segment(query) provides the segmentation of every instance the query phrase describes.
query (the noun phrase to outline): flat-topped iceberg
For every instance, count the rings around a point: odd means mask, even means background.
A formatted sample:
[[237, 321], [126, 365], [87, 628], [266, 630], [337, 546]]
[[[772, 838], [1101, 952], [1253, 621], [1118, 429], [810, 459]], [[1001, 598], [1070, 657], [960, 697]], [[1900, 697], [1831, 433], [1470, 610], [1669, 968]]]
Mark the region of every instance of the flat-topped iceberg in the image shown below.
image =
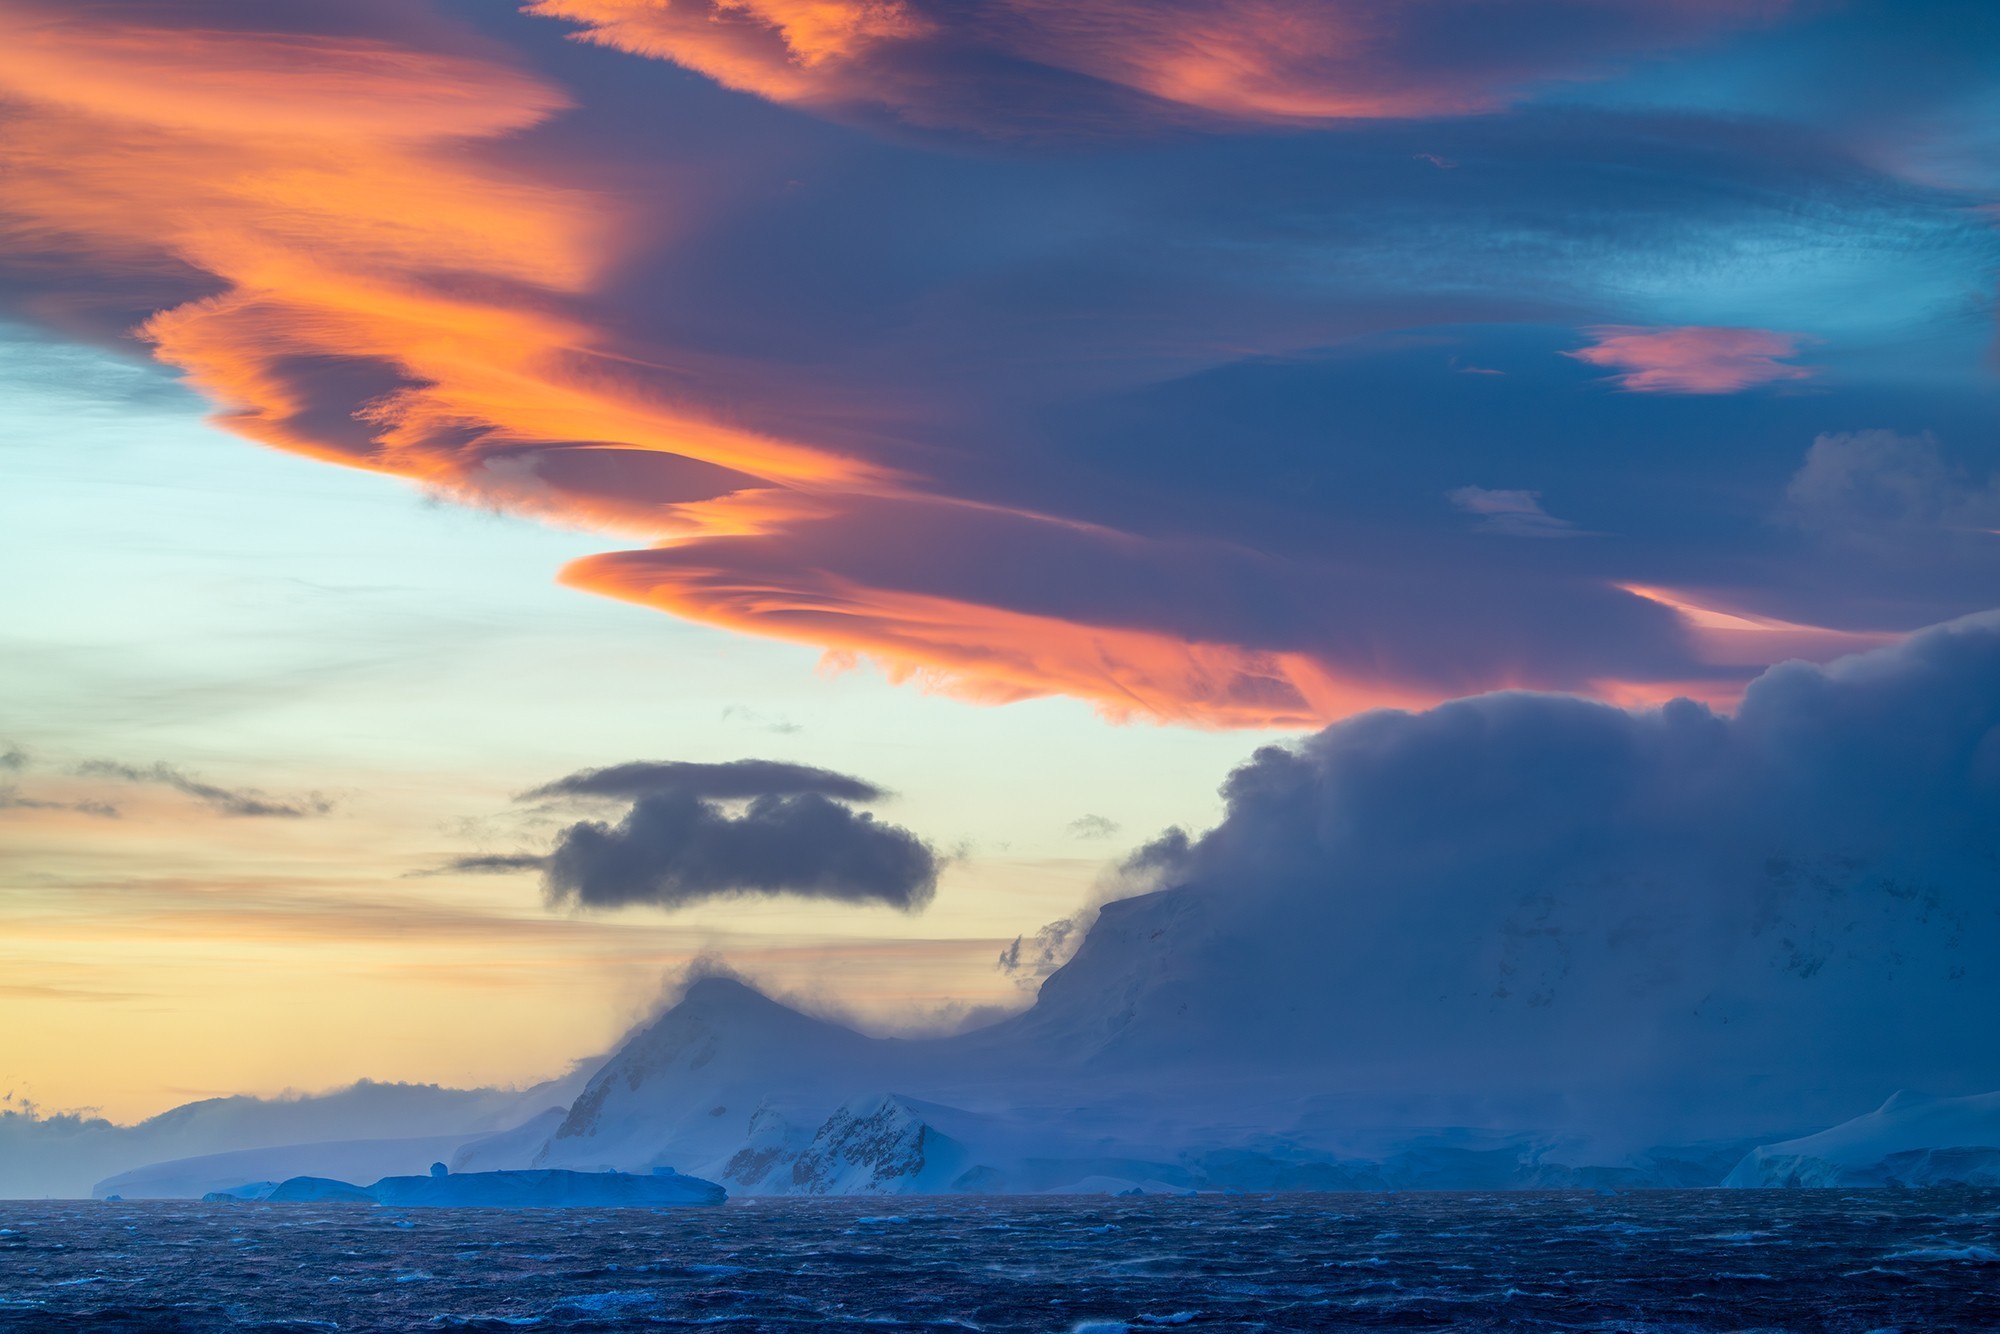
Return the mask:
[[714, 1182], [661, 1169], [647, 1175], [550, 1169], [454, 1173], [384, 1178], [369, 1189], [378, 1204], [414, 1207], [547, 1208], [574, 1207], [612, 1207], [653, 1208], [720, 1204], [727, 1198], [725, 1189]]
[[261, 1198], [265, 1201], [275, 1203], [311, 1202], [316, 1203], [349, 1202], [361, 1203], [374, 1201], [369, 1190], [336, 1179], [306, 1176], [289, 1178], [279, 1183]]
[[533, 1170], [451, 1173], [438, 1163], [427, 1176], [387, 1176], [367, 1188], [325, 1178], [298, 1177], [270, 1186], [264, 1183], [204, 1195], [205, 1202], [356, 1202], [402, 1207], [465, 1208], [665, 1208], [722, 1204], [728, 1195], [723, 1187], [709, 1181], [658, 1168], [648, 1176], [612, 1171]]
[[1951, 1098], [1933, 1098], [1906, 1091], [1893, 1096], [1878, 1109], [1815, 1134], [1754, 1149], [1740, 1161], [1723, 1183], [1731, 1187], [1924, 1187], [1944, 1185], [2000, 1186], [2000, 1092]]

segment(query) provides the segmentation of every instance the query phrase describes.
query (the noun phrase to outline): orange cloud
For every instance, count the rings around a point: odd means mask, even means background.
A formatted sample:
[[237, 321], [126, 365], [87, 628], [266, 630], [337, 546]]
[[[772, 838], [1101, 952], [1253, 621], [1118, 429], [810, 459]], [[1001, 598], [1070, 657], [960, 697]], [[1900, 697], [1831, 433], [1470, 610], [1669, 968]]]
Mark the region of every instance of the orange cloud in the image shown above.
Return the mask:
[[1077, 76], [1154, 101], [1149, 119], [1169, 108], [1208, 117], [1268, 123], [1456, 115], [1497, 110], [1538, 82], [1598, 76], [1618, 54], [1743, 23], [1782, 7], [1782, 1], [1729, 5], [1716, 0], [1587, 0], [1549, 5], [1545, 15], [1505, 14], [1451, 0], [1382, 5], [1343, 0], [1012, 0], [974, 8], [901, 0], [533, 0], [526, 12], [577, 23], [585, 39], [686, 66], [735, 89], [789, 104], [884, 104], [921, 123], [991, 125], [997, 120], [1042, 123], [1047, 112], [1026, 105], [1018, 87], [990, 98], [979, 89], [993, 62], [1028, 63], [1077, 81]]
[[1726, 394], [1768, 383], [1809, 379], [1813, 368], [1787, 364], [1784, 359], [1797, 355], [1804, 335], [1759, 329], [1703, 326], [1648, 328], [1633, 326], [1596, 326], [1585, 331], [1596, 340], [1592, 346], [1563, 354], [1595, 366], [1617, 368], [1620, 373], [1612, 377], [1622, 388], [1636, 392], [1688, 394]]
[[912, 15], [902, 0], [611, 0], [533, 0], [526, 12], [583, 24], [588, 38], [623, 50], [680, 64], [731, 88], [786, 102], [810, 101], [824, 93], [840, 69], [877, 43], [922, 36], [931, 26]]
[[[941, 493], [943, 484], [813, 437], [822, 427], [766, 431], [717, 406], [739, 385], [777, 412], [809, 392], [714, 355], [645, 345], [609, 314], [619, 262], [658, 232], [607, 191], [553, 183], [508, 147], [569, 105], [563, 92], [464, 41], [433, 52], [422, 30], [395, 39], [338, 29], [344, 6], [288, 8], [286, 29], [160, 26], [155, 8], [0, 1], [0, 222], [9, 255], [76, 293], [178, 291], [139, 326], [157, 354], [218, 404], [224, 426], [274, 447], [405, 478], [438, 492], [653, 543], [573, 564], [567, 583], [734, 630], [809, 643], [840, 659], [871, 658], [893, 678], [989, 703], [1057, 693], [1089, 700], [1109, 716], [1219, 726], [1308, 727], [1372, 705], [1425, 705], [1447, 694], [1502, 685], [1572, 687], [1571, 664], [1532, 645], [1548, 614], [1499, 585], [1423, 606], [1391, 569], [1283, 574], [1256, 553], [1178, 545]], [[1022, 0], [1013, 41], [1045, 40], [1209, 106], [1273, 109], [1293, 95], [1258, 73], [1287, 52], [1326, 58], [1390, 39], [1348, 10], [1222, 5], [1211, 42], [1110, 9], [1062, 12]], [[546, 0], [541, 11], [614, 20], [603, 39], [732, 42], [804, 80], [831, 76], [876, 49], [924, 40], [934, 20], [897, 0], [733, 0], [708, 7]], [[818, 404], [827, 439], [865, 439], [840, 408]], [[1650, 611], [1619, 625], [1639, 636], [1671, 625]], [[1592, 675], [1644, 656], [1617, 649]], [[1300, 114], [1331, 114], [1324, 89]], [[317, 12], [328, 31], [296, 27]]]
[[1214, 727], [1305, 728], [1371, 707], [1428, 705], [1444, 696], [1388, 680], [1343, 678], [1309, 655], [1195, 641], [1146, 629], [1089, 624], [948, 598], [872, 587], [812, 567], [756, 570], [670, 551], [608, 553], [574, 562], [562, 574], [569, 585], [737, 631], [800, 642], [824, 649], [836, 667], [866, 657], [891, 679], [978, 703], [1000, 704], [1056, 693], [1086, 699], [1112, 721], [1144, 720]]
[[[156, 28], [12, 0], [0, 5], [0, 90], [11, 130], [0, 148], [8, 249], [102, 273], [103, 266], [198, 271], [221, 289], [154, 314], [140, 329], [161, 357], [222, 405], [229, 427], [266, 443], [471, 494], [493, 473], [490, 456], [529, 445], [614, 444], [744, 473], [738, 483], [815, 486], [870, 477], [874, 470], [824, 450], [773, 439], [717, 421], [662, 393], [632, 356], [576, 311], [616, 244], [617, 212], [603, 200], [506, 170], [479, 141], [533, 126], [568, 103], [562, 92], [505, 65], [350, 36]], [[651, 506], [648, 536], [683, 526], [668, 504]], [[348, 372], [336, 390], [323, 387], [334, 365]], [[593, 518], [588, 492], [568, 517]]]
[[0, 81], [13, 97], [139, 126], [180, 130], [235, 139], [250, 135], [391, 141], [491, 135], [532, 125], [569, 100], [551, 86], [504, 66], [450, 54], [420, 52], [377, 39], [316, 34], [148, 26], [104, 12], [100, 5], [48, 6], [15, 2], [0, 8], [8, 39], [0, 48]]
[[1627, 592], [1673, 610], [1687, 626], [1697, 660], [1708, 664], [1754, 671], [1783, 660], [1794, 659], [1823, 662], [1842, 656], [1882, 647], [1905, 637], [1897, 633], [1847, 631], [1803, 624], [1701, 604], [1686, 592], [1630, 584], [1620, 586]]
[[[586, 303], [618, 228], [606, 201], [507, 170], [481, 142], [532, 127], [567, 103], [562, 93], [513, 68], [461, 56], [435, 56], [360, 37], [173, 29], [92, 21], [72, 11], [0, 0], [0, 21], [21, 37], [0, 60], [0, 93], [8, 107], [6, 219], [12, 251], [83, 272], [106, 261], [203, 275], [211, 290], [151, 315], [139, 332], [220, 407], [224, 426], [272, 446], [408, 478], [452, 495], [663, 542], [776, 533], [906, 485], [893, 471], [809, 444], [772, 438], [702, 413], [662, 389], [656, 361], [593, 323]], [[569, 582], [733, 629], [799, 640], [879, 662], [892, 677], [989, 703], [1059, 692], [1090, 699], [1111, 716], [1246, 726], [1307, 726], [1372, 703], [1428, 701], [1388, 681], [1341, 681], [1310, 659], [1138, 628], [1097, 625], [882, 587], [806, 565], [788, 574], [687, 566], [656, 570], [640, 552], [609, 555], [571, 568]], [[783, 5], [728, 5], [725, 17], [776, 26], [792, 59], [807, 67], [906, 31], [895, 6]]]

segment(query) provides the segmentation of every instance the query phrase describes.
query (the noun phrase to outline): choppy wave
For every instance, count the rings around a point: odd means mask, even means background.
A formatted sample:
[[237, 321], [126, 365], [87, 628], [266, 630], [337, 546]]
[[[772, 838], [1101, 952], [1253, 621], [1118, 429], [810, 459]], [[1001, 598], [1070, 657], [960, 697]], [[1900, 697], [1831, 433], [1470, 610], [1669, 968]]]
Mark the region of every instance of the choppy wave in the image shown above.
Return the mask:
[[0, 1203], [0, 1330], [624, 1330], [629, 1329], [1062, 1331], [1420, 1329], [1648, 1331], [2000, 1328], [2000, 1192], [1797, 1192], [1571, 1194], [897, 1200], [893, 1216], [877, 1200], [763, 1201], [702, 1210], [424, 1211], [349, 1205]]

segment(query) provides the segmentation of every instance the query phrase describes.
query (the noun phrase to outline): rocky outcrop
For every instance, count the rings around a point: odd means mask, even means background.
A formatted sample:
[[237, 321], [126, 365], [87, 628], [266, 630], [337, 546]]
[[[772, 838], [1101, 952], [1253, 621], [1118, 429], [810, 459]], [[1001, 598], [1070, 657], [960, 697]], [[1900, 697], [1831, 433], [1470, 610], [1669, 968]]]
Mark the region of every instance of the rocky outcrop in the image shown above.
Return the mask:
[[920, 1114], [894, 1095], [857, 1100], [839, 1108], [818, 1128], [808, 1146], [791, 1163], [789, 1172], [792, 1189], [804, 1194], [900, 1194], [954, 1189], [971, 1164], [967, 1147], [931, 1126]]

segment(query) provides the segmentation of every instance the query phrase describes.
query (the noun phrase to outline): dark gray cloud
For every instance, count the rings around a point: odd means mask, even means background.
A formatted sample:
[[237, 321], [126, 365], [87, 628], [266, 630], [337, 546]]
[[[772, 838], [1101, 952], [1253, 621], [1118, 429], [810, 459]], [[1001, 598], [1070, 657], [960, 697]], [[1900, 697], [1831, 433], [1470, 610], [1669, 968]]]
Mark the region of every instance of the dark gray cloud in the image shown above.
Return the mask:
[[332, 803], [315, 793], [287, 800], [275, 799], [255, 789], [229, 789], [205, 782], [161, 761], [145, 767], [104, 760], [91, 760], [78, 765], [75, 771], [79, 776], [112, 779], [129, 782], [165, 786], [195, 799], [219, 814], [234, 817], [259, 818], [302, 818], [328, 814]]
[[913, 912], [934, 896], [942, 859], [930, 845], [909, 831], [844, 804], [881, 799], [888, 794], [877, 785], [827, 769], [775, 761], [743, 760], [725, 763], [637, 762], [581, 771], [524, 793], [520, 800], [626, 798], [632, 803], [619, 821], [582, 820], [561, 829], [550, 853], [483, 854], [459, 858], [430, 873], [488, 874], [539, 870], [550, 903], [597, 909], [643, 904], [672, 908], [714, 898], [786, 894], [854, 903], [881, 903]]
[[1036, 986], [1067, 959], [1086, 925], [1079, 916], [1061, 919], [1044, 925], [1031, 937], [1018, 935], [998, 956], [995, 969], [1008, 975], [1025, 988]]
[[17, 772], [25, 768], [28, 762], [28, 756], [20, 747], [10, 745], [4, 751], [0, 751], [0, 769]]
[[1070, 822], [1067, 828], [1070, 836], [1087, 839], [1099, 839], [1111, 837], [1117, 833], [1121, 827], [1118, 822], [1097, 814], [1086, 814]]
[[923, 907], [934, 895], [940, 865], [936, 853], [914, 834], [813, 792], [757, 796], [738, 816], [686, 792], [662, 792], [640, 797], [618, 824], [583, 821], [564, 829], [542, 869], [551, 901], [599, 909], [643, 903], [672, 908], [710, 898], [784, 893], [857, 903], [882, 903], [909, 911]]
[[[1193, 844], [1191, 837], [1185, 829], [1176, 826], [1164, 831], [1126, 857], [1119, 865], [1118, 874], [1129, 883], [1149, 889], [1158, 888], [1161, 881], [1175, 877], [1188, 862]], [[1260, 757], [1266, 751], [1258, 751]]]
[[23, 794], [14, 786], [0, 786], [0, 811], [15, 810], [60, 810], [76, 812], [104, 818], [117, 818], [120, 813], [116, 807], [104, 802], [89, 800], [71, 802], [40, 799]]
[[759, 797], [813, 794], [844, 801], [874, 802], [890, 795], [880, 786], [823, 768], [777, 761], [749, 759], [718, 763], [666, 762], [635, 762], [580, 771], [523, 793], [521, 800], [580, 797], [638, 798], [658, 794], [677, 794], [707, 800], [745, 800]]
[[[1108, 1035], [1093, 1061], [1275, 1058], [1323, 1070], [1340, 1088], [1389, 1096], [1425, 1093], [1558, 1098], [1569, 1108], [1637, 1106], [1690, 1132], [1746, 1120], [1837, 1119], [1905, 1087], [1964, 1094], [2000, 1085], [2000, 1047], [1989, 1016], [2000, 1010], [2000, 611], [1925, 631], [1898, 646], [1819, 667], [1794, 661], [1763, 674], [1731, 718], [1685, 700], [1638, 713], [1566, 697], [1502, 692], [1423, 711], [1362, 714], [1292, 747], [1265, 747], [1226, 781], [1227, 817], [1197, 839], [1172, 830], [1127, 864], [1164, 873], [1173, 888], [1107, 906], [1073, 960], [1046, 982], [1032, 1024]], [[1031, 939], [1001, 958], [1017, 970], [1041, 956]]]

